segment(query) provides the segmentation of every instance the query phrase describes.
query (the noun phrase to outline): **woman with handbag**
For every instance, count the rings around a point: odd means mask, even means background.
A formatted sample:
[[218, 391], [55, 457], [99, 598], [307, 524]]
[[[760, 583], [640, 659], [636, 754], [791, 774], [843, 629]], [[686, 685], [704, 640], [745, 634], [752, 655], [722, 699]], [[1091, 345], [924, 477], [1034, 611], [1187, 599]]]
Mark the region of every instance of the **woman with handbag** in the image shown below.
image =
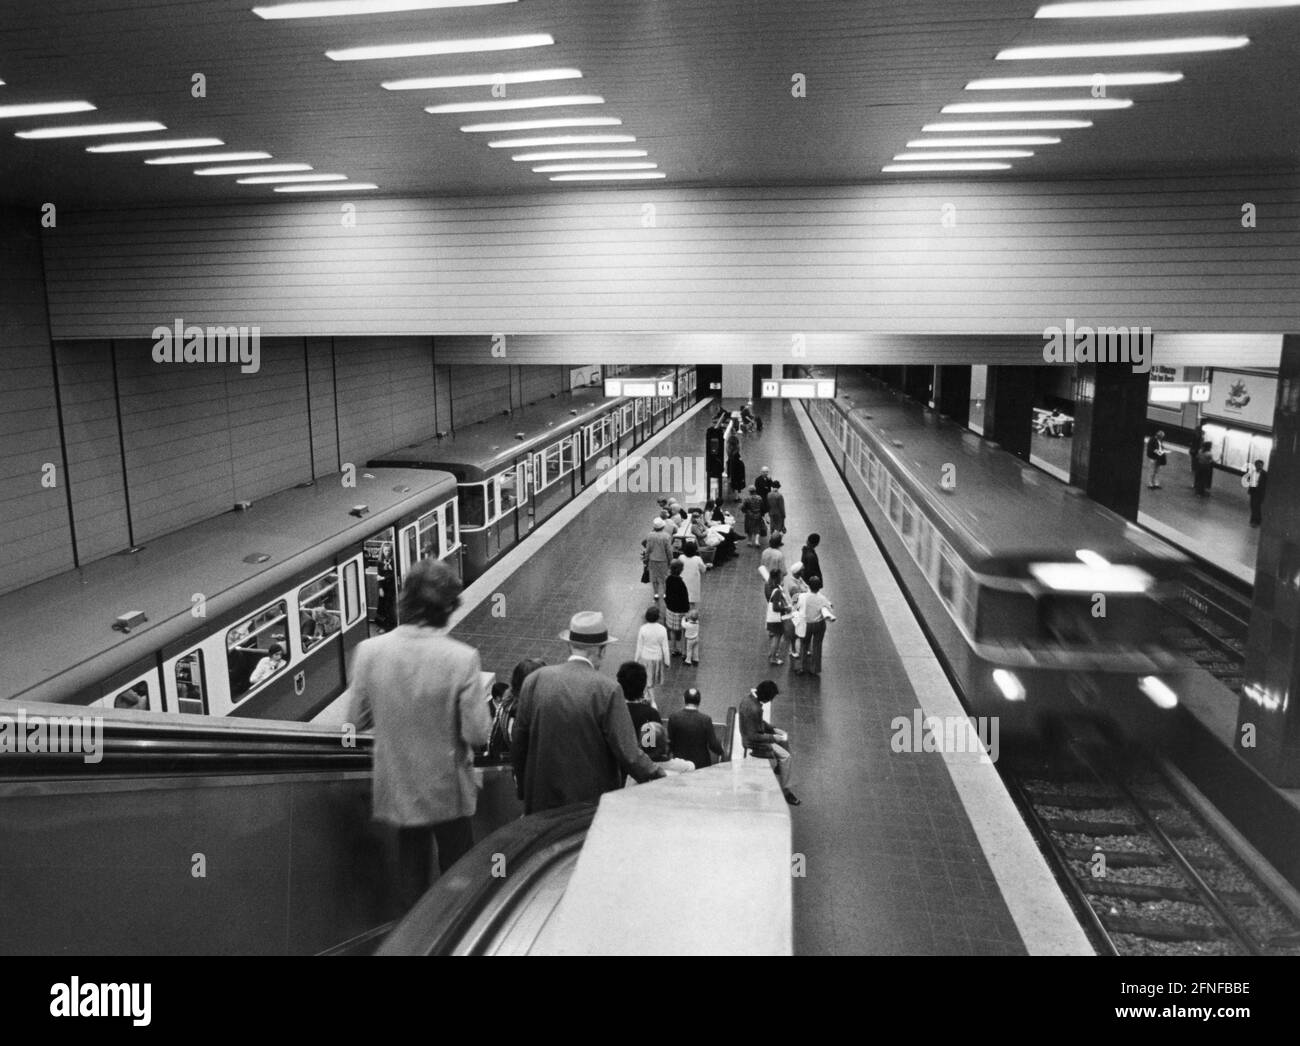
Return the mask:
[[786, 633], [786, 622], [792, 618], [793, 609], [782, 583], [783, 575], [781, 569], [775, 569], [770, 572], [766, 587], [767, 601], [765, 619], [769, 638], [769, 663], [776, 665], [784, 664], [783, 650]]
[[1167, 454], [1164, 443], [1164, 430], [1158, 430], [1148, 442], [1146, 454], [1150, 462], [1150, 476], [1147, 489], [1158, 489], [1162, 486], [1158, 481], [1159, 470], [1167, 464]]

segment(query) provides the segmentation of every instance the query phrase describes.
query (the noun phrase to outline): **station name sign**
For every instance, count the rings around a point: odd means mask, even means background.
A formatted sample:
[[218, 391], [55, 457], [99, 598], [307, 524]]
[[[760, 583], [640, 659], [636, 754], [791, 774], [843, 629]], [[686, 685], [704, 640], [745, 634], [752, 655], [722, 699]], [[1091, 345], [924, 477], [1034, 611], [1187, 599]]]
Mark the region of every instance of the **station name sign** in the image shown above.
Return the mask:
[[836, 384], [834, 379], [763, 379], [761, 386], [761, 397], [766, 398], [807, 398], [834, 399], [836, 394]]
[[608, 378], [604, 382], [605, 397], [664, 398], [674, 398], [676, 394], [676, 384], [673, 380]]

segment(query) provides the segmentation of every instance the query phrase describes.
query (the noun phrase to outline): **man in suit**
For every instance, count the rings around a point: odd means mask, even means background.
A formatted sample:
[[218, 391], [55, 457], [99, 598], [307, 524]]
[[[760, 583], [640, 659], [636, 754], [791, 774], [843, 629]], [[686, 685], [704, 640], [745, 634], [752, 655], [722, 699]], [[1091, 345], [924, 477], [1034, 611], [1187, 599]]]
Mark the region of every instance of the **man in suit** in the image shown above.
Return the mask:
[[690, 761], [697, 769], [706, 768], [712, 764], [711, 753], [722, 759], [723, 752], [711, 719], [700, 711], [701, 693], [696, 687], [685, 690], [683, 708], [670, 716], [668, 724], [669, 741], [674, 757]]
[[779, 731], [763, 718], [761, 705], [772, 702], [780, 691], [774, 680], [763, 680], [742, 699], [738, 708], [738, 715], [742, 744], [755, 757], [768, 759], [776, 773], [786, 801], [790, 806], [798, 806], [802, 803], [789, 788], [792, 773], [791, 754], [782, 744], [788, 739], [785, 731]]
[[606, 646], [613, 642], [601, 612], [581, 612], [572, 616], [570, 628], [559, 636], [569, 644], [570, 656], [566, 662], [542, 668], [528, 676], [521, 689], [511, 747], [518, 792], [527, 814], [581, 802], [598, 801], [603, 793], [621, 788], [626, 774], [641, 783], [667, 775], [641, 751], [622, 690], [616, 681], [599, 672]]

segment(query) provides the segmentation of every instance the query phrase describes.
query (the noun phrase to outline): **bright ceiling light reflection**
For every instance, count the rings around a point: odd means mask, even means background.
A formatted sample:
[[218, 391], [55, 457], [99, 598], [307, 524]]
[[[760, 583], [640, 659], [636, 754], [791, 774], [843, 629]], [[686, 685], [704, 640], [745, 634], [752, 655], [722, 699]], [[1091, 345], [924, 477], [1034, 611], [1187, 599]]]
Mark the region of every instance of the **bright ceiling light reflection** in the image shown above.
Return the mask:
[[1059, 137], [1036, 136], [995, 136], [993, 137], [959, 137], [909, 140], [906, 144], [907, 149], [926, 148], [960, 148], [967, 147], [978, 148], [986, 146], [1037, 146], [1058, 144], [1062, 141]]
[[1155, 40], [1019, 47], [1001, 51], [995, 56], [997, 60], [1021, 60], [1117, 57], [1162, 54], [1196, 53], [1240, 48], [1249, 45], [1250, 39], [1244, 36], [1232, 37], [1213, 36]]
[[326, 56], [337, 61], [388, 59], [485, 52], [519, 49], [552, 45], [555, 40], [548, 34], [524, 34], [504, 37], [433, 41], [420, 43], [368, 46], [327, 51]]
[[87, 147], [86, 151], [92, 153], [119, 153], [160, 150], [221, 147], [226, 144], [219, 138], [205, 138], [179, 139], [111, 143]]
[[271, 159], [271, 154], [259, 151], [247, 151], [243, 152], [211, 153], [155, 157], [143, 161], [148, 165], [160, 165], [197, 164], [213, 162], [258, 160]]
[[53, 139], [153, 132], [167, 130], [165, 125], [155, 121], [139, 121], [137, 122], [111, 123], [45, 128], [15, 133], [17, 137], [25, 139]]
[[947, 114], [1006, 113], [1025, 112], [1054, 112], [1096, 110], [1114, 110], [1131, 108], [1134, 103], [1129, 99], [1099, 98], [1063, 99], [956, 103], [944, 106], [940, 112]]
[[648, 170], [657, 168], [657, 164], [652, 162], [615, 162], [611, 163], [581, 163], [551, 164], [533, 167], [533, 173], [551, 173], [593, 171], [619, 171]]
[[71, 101], [65, 102], [16, 104], [0, 106], [0, 118], [16, 118], [37, 116], [56, 115], [84, 112], [95, 111], [96, 107], [91, 103], [84, 101]]
[[263, 164], [259, 165], [241, 165], [208, 167], [196, 169], [193, 173], [200, 176], [235, 175], [264, 173], [265, 174], [312, 171], [311, 165], [305, 164]]
[[916, 152], [909, 152], [898, 154], [893, 157], [893, 161], [966, 160], [980, 160], [1025, 158], [1032, 157], [1034, 153], [1028, 150], [1006, 149], [1004, 150], [983, 150]]
[[893, 164], [882, 166], [881, 171], [888, 173], [938, 171], [992, 171], [1009, 170], [1012, 165], [1004, 163], [926, 163], [922, 164]]
[[273, 191], [278, 192], [318, 192], [341, 191], [366, 191], [378, 189], [378, 185], [373, 183], [348, 183], [316, 184], [293, 184], [276, 186]]
[[1294, 7], [1300, 6], [1300, 0], [1094, 0], [1094, 2], [1075, 2], [1052, 4], [1039, 8], [1034, 17], [1046, 19], [1143, 16]]
[[592, 117], [588, 118], [560, 118], [473, 124], [462, 126], [460, 130], [467, 133], [486, 133], [577, 127], [621, 126], [622, 122], [620, 118], [606, 117]]
[[649, 152], [643, 149], [616, 149], [600, 150], [592, 149], [590, 150], [565, 150], [523, 153], [510, 157], [514, 162], [534, 162], [564, 160], [603, 159], [647, 157]]
[[550, 181], [604, 181], [661, 179], [666, 177], [665, 172], [640, 172], [597, 174], [562, 174], [550, 176]]
[[505, 139], [487, 143], [490, 148], [526, 148], [575, 145], [591, 145], [605, 143], [631, 143], [636, 141], [635, 136], [622, 134], [597, 134], [593, 135], [576, 135], [536, 137]]
[[313, 173], [314, 174], [256, 176], [237, 179], [237, 184], [274, 184], [306, 182], [338, 182], [347, 180], [347, 176], [342, 174], [335, 174]]
[[410, 78], [382, 82], [380, 86], [387, 90], [424, 90], [503, 85], [544, 82], [559, 80], [583, 78], [579, 69], [545, 69], [541, 70]]
[[941, 122], [923, 125], [922, 132], [936, 132], [997, 131], [1082, 129], [1093, 126], [1090, 120], [1013, 120], [993, 121]]
[[516, 2], [516, 0], [316, 0], [316, 2], [294, 2], [252, 8], [253, 13], [266, 20], [355, 16], [429, 10], [456, 7], [479, 6]]
[[603, 97], [594, 95], [570, 95], [532, 98], [455, 103], [449, 103], [425, 107], [425, 112], [432, 114], [478, 112], [585, 105], [597, 105], [605, 103]]
[[966, 84], [966, 90], [1007, 90], [1073, 88], [1091, 88], [1095, 86], [1139, 86], [1178, 82], [1184, 78], [1182, 72], [1139, 72], [1135, 73], [1101, 73], [1070, 75], [1050, 75], [977, 79]]

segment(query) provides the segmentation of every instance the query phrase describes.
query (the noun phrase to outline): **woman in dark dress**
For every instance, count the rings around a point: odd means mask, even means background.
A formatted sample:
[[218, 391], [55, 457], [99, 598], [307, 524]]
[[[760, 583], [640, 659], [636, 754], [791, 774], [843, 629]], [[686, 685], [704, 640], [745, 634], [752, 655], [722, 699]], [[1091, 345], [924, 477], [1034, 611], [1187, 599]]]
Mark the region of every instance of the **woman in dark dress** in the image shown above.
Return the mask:
[[745, 465], [738, 450], [729, 457], [727, 472], [734, 500], [739, 501], [746, 486], [746, 472]]

